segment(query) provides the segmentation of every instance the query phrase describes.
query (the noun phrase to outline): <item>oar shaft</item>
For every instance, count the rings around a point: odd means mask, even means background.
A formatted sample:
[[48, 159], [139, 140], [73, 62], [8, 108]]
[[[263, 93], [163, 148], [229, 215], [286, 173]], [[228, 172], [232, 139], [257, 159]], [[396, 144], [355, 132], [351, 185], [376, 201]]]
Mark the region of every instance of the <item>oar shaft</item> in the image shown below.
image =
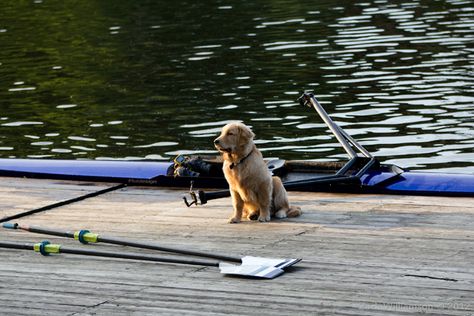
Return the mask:
[[[241, 263], [241, 258], [239, 257], [213, 253], [193, 250], [174, 247], [160, 245], [155, 243], [149, 243], [141, 241], [134, 241], [121, 238], [97, 235], [96, 242], [100, 242], [105, 243], [119, 245], [145, 249], [161, 251], [180, 254], [189, 255], [200, 257], [220, 260]], [[41, 227], [16, 224], [4, 224], [5, 228], [21, 229], [26, 231], [43, 234], [63, 237], [74, 238], [76, 234], [73, 232]]]
[[117, 252], [110, 252], [94, 250], [77, 249], [61, 247], [60, 253], [63, 253], [92, 256], [125, 259], [138, 260], [168, 263], [205, 266], [219, 266], [219, 262], [215, 262], [200, 260], [190, 260], [178, 258], [170, 257], [161, 257], [152, 255], [131, 253], [126, 252], [122, 253]]
[[[79, 255], [113, 258], [124, 259], [147, 261], [166, 263], [183, 264], [189, 265], [208, 266], [212, 266], [216, 267], [219, 266], [219, 262], [212, 261], [198, 260], [189, 260], [180, 258], [170, 257], [163, 257], [145, 254], [141, 254], [122, 252], [114, 252], [69, 248], [60, 246], [59, 253], [63, 253]], [[0, 248], [16, 249], [23, 250], [34, 250], [34, 244], [24, 244], [8, 242], [0, 242]]]
[[34, 250], [34, 246], [31, 244], [22, 244], [7, 242], [0, 242], [0, 248], [16, 249], [25, 250]]
[[120, 189], [126, 186], [126, 184], [121, 184], [114, 186], [101, 190], [97, 191], [81, 196], [51, 204], [46, 206], [31, 210], [5, 217], [0, 219], [0, 223], [6, 222], [23, 217], [49, 210], [74, 203], [80, 201], [90, 198], [94, 197], [116, 190]]
[[150, 243], [134, 241], [113, 237], [103, 237], [99, 235], [98, 240], [100, 242], [106, 243], [126, 246], [145, 249], [155, 250], [174, 253], [215, 259], [234, 262], [241, 263], [241, 258], [239, 257], [217, 254], [207, 252], [185, 249], [166, 246], [159, 245], [154, 243]]
[[46, 228], [35, 226], [13, 224], [17, 226], [16, 228], [35, 233], [50, 235], [62, 237], [74, 238], [74, 232], [68, 231], [59, 230]]

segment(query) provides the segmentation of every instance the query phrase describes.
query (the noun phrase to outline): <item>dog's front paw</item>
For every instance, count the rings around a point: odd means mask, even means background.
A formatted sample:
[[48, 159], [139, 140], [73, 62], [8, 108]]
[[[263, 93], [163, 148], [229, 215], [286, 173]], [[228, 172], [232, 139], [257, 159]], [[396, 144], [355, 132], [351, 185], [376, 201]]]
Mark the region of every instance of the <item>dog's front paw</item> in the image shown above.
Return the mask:
[[235, 224], [233, 223], [238, 223], [242, 220], [240, 218], [236, 217], [231, 217], [228, 221], [228, 223]]
[[269, 222], [270, 220], [270, 214], [264, 215], [261, 214], [258, 218], [259, 222]]

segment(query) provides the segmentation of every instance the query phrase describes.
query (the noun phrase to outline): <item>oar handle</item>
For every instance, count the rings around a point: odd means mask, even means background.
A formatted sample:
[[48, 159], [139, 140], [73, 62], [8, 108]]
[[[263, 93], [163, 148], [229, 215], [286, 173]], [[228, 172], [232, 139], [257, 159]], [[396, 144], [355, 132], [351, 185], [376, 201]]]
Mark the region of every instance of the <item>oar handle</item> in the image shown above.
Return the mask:
[[7, 223], [3, 223], [2, 226], [3, 228], [10, 229], [18, 229], [18, 223], [14, 223], [6, 222]]

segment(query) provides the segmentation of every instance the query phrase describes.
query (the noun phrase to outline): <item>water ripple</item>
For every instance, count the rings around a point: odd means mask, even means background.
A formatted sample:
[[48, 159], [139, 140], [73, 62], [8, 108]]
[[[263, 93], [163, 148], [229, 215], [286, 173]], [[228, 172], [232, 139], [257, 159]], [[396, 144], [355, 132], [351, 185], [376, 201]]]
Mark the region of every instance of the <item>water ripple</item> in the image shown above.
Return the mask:
[[[455, 0], [433, 3], [422, 0], [405, 2], [377, 1], [356, 2], [339, 0], [313, 3], [311, 9], [292, 0], [271, 2], [258, 1], [229, 4], [199, 2], [184, 7], [181, 2], [169, 2], [164, 8], [161, 2], [151, 1], [138, 5], [128, 2], [117, 4], [86, 1], [79, 7], [66, 2], [60, 8], [49, 2], [40, 3], [46, 15], [37, 15], [38, 4], [9, 2], [1, 11], [0, 98], [2, 104], [0, 118], [0, 152], [4, 157], [127, 159], [168, 159], [177, 154], [217, 154], [211, 143], [223, 125], [233, 121], [241, 121], [251, 125], [257, 136], [256, 141], [266, 156], [288, 159], [338, 160], [346, 157], [317, 115], [298, 105], [297, 96], [305, 89], [313, 91], [334, 120], [382, 160], [406, 167], [427, 169], [450, 168], [457, 171], [474, 172], [472, 149], [474, 142], [474, 48], [474, 5], [471, 1]], [[64, 16], [68, 16], [68, 26], [64, 26]]]

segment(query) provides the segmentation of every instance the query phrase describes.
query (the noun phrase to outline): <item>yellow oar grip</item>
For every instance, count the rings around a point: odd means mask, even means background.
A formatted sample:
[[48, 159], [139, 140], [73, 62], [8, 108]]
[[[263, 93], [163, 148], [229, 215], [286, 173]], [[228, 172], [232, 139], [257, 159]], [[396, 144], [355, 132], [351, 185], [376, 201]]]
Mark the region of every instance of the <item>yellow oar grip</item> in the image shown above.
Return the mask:
[[89, 242], [94, 243], [98, 242], [98, 234], [92, 233], [88, 230], [82, 230], [74, 232], [74, 238], [84, 244], [89, 243]]
[[50, 244], [50, 242], [48, 241], [41, 241], [43, 242], [34, 244], [33, 248], [35, 252], [39, 252], [43, 255], [45, 256], [50, 254], [51, 253], [60, 253], [60, 249], [61, 245], [57, 244]]

